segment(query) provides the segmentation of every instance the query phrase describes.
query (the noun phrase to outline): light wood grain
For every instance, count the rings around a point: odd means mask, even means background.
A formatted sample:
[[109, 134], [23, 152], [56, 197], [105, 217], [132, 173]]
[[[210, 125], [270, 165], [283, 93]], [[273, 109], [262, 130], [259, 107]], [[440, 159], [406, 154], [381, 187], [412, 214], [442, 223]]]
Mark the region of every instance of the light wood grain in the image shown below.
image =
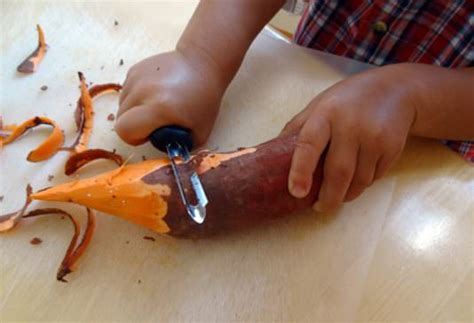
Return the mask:
[[[44, 218], [22, 224], [14, 231], [0, 236], [1, 255], [0, 278], [0, 320], [163, 321], [265, 321], [472, 320], [474, 168], [435, 141], [411, 140], [399, 164], [386, 178], [378, 182], [357, 200], [332, 214], [315, 214], [310, 211], [265, 227], [204, 241], [181, 241], [163, 237], [105, 214], [99, 214], [97, 232], [88, 251], [68, 284], [55, 282], [55, 273], [72, 232], [71, 224], [56, 218]], [[73, 107], [78, 96], [76, 71], [80, 70], [94, 83], [123, 81], [130, 65], [148, 55], [172, 49], [196, 5], [190, 1], [55, 3], [2, 1], [1, 19], [1, 113], [6, 122], [18, 122], [35, 115], [47, 115], [62, 124], [70, 141], [74, 135]], [[346, 61], [308, 52], [291, 45], [283, 44], [263, 33], [254, 44], [238, 76], [225, 96], [220, 115], [207, 147], [225, 150], [254, 144], [275, 136], [286, 122], [318, 93], [347, 75]], [[0, 156], [1, 178], [0, 195], [6, 196], [0, 204], [2, 214], [17, 208], [23, 197], [24, 184], [30, 182], [36, 189], [70, 180], [63, 175], [64, 153], [45, 163], [32, 164], [25, 160], [28, 150], [47, 136], [45, 131], [35, 130], [40, 135], [30, 135], [3, 149]], [[111, 95], [96, 100], [96, 125], [91, 143], [92, 147], [117, 148], [120, 153], [132, 156], [133, 163], [159, 154], [149, 145], [133, 149], [120, 142], [106, 116], [117, 109], [117, 96]], [[25, 76], [16, 75], [15, 67], [36, 45], [35, 25], [38, 21], [43, 26], [50, 49], [36, 74]], [[83, 170], [81, 176], [86, 177], [113, 167], [105, 162]], [[28, 241], [36, 236], [44, 240], [42, 244], [33, 247]], [[77, 214], [84, 212], [80, 207], [60, 205]], [[157, 237], [155, 242], [144, 240], [145, 234]], [[51, 184], [46, 180], [49, 174], [56, 176]], [[49, 85], [46, 92], [40, 91], [41, 85]], [[125, 65], [119, 66], [120, 59], [124, 59]]]

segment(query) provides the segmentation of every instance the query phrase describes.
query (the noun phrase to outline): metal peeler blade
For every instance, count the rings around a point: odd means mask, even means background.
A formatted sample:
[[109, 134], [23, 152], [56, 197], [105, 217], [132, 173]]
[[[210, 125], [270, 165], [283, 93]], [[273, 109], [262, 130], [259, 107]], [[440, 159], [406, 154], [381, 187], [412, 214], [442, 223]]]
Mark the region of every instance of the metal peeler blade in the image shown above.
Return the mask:
[[206, 210], [205, 206], [208, 204], [208, 200], [199, 177], [196, 172], [193, 172], [190, 177], [191, 186], [197, 201], [197, 204], [191, 204], [186, 196], [186, 195], [176, 163], [176, 158], [179, 157], [186, 163], [190, 160], [190, 155], [188, 149], [184, 146], [180, 145], [179, 143], [174, 142], [166, 145], [166, 149], [169, 157], [178, 188], [182, 201], [186, 208], [189, 216], [191, 217], [193, 221], [199, 224], [203, 223], [206, 217]]

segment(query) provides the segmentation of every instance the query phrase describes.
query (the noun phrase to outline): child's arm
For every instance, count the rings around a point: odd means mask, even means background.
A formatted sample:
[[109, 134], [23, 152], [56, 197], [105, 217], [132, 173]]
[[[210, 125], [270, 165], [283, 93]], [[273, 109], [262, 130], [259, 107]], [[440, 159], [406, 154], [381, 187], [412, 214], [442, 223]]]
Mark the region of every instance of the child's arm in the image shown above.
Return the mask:
[[150, 133], [157, 128], [171, 124], [175, 124], [191, 129], [195, 142], [199, 145], [205, 142], [210, 133], [217, 114], [221, 99], [227, 87], [235, 75], [250, 45], [262, 28], [284, 4], [285, 0], [201, 0], [193, 16], [178, 43], [175, 51], [150, 57], [132, 67], [127, 76], [120, 100], [120, 107], [115, 127], [119, 136], [128, 143], [139, 144], [146, 142]]
[[178, 43], [177, 49], [194, 59], [202, 61], [207, 61], [218, 70], [224, 84], [228, 84], [235, 75], [249, 47], [257, 35], [283, 5], [286, 1], [278, 0], [227, 0], [223, 1], [209, 0], [203, 0], [199, 5]]
[[405, 77], [411, 77], [413, 85], [413, 99], [415, 103], [416, 114], [414, 123], [411, 129], [411, 134], [417, 136], [441, 139], [456, 140], [474, 140], [474, 68], [453, 69], [449, 69], [419, 64], [404, 64], [407, 74]]
[[350, 201], [358, 196], [377, 179], [383, 176], [399, 157], [409, 134], [433, 138], [460, 140], [474, 140], [474, 68], [454, 70], [419, 64], [398, 64], [371, 70], [351, 77], [333, 86], [319, 95], [285, 127], [284, 132], [299, 131], [299, 143], [294, 154], [289, 179], [289, 191], [296, 197], [305, 197], [312, 183], [312, 175], [324, 149], [328, 147], [325, 161], [323, 181], [318, 201], [314, 207], [318, 210], [332, 210], [345, 201]]

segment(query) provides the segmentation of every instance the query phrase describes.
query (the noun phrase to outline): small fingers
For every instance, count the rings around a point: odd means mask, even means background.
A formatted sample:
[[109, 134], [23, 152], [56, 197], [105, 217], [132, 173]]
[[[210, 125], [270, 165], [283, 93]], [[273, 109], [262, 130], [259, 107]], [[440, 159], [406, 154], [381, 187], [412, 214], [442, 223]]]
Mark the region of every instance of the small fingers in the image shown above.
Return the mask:
[[398, 159], [400, 157], [400, 153], [396, 153], [398, 154], [385, 154], [378, 160], [374, 176], [374, 180], [376, 180], [386, 175], [386, 174], [395, 163]]
[[352, 181], [348, 190], [345, 197], [345, 201], [351, 201], [356, 198], [369, 186], [373, 183], [374, 179], [375, 172], [379, 155], [374, 153], [370, 148], [362, 147], [359, 150], [356, 169]]
[[132, 145], [139, 145], [147, 142], [149, 134], [161, 125], [157, 123], [158, 118], [154, 117], [156, 114], [156, 109], [149, 105], [140, 105], [129, 109], [122, 114], [117, 120], [115, 124], [115, 130], [122, 140]]
[[136, 84], [135, 79], [136, 79], [135, 74], [133, 71], [133, 66], [128, 72], [125, 80], [124, 80], [122, 89], [120, 93], [119, 102], [119, 109], [117, 113], [117, 117], [118, 117], [131, 107], [138, 104], [131, 105], [129, 96], [133, 93], [132, 89], [137, 88], [132, 84]]
[[321, 155], [329, 140], [330, 136], [330, 126], [326, 119], [322, 117], [318, 117], [313, 120], [309, 119], [303, 126], [301, 129], [293, 156], [289, 175], [288, 186], [290, 192], [294, 197], [301, 198], [307, 196], [311, 188], [313, 181], [313, 175]]
[[387, 142], [385, 151], [379, 160], [378, 159], [374, 177], [374, 181], [384, 176], [397, 161], [400, 157], [403, 151], [403, 147], [405, 146], [406, 137], [403, 142], [399, 141]]
[[356, 167], [358, 153], [359, 147], [354, 137], [340, 135], [332, 137], [324, 166], [323, 175], [323, 180], [319, 195], [318, 200], [314, 207], [315, 211], [327, 211], [334, 210], [342, 203], [353, 177]]
[[131, 92], [128, 96], [120, 100], [119, 107], [117, 114], [117, 118], [119, 118], [127, 111], [133, 108], [141, 105], [141, 103], [137, 96], [134, 96]]

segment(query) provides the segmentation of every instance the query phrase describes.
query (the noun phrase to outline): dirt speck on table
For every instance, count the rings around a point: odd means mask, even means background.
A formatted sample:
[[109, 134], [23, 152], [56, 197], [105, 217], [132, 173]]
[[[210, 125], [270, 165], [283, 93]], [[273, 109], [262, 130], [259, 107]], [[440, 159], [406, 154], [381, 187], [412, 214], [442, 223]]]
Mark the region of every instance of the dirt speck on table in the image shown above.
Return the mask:
[[43, 242], [42, 239], [38, 238], [39, 237], [34, 237], [34, 238], [30, 240], [30, 244], [35, 245], [41, 244]]

